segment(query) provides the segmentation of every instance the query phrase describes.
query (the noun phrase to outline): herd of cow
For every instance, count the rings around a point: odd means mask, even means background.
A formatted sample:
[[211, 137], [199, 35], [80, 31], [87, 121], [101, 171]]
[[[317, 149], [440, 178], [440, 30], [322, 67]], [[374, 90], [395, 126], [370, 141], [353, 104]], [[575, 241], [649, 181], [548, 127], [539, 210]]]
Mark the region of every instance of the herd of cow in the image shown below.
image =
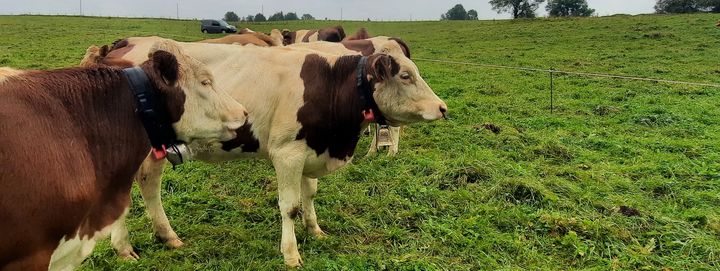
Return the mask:
[[[158, 37], [132, 37], [119, 40], [111, 46], [89, 47], [79, 67], [48, 71], [28, 71], [0, 68], [0, 222], [0, 270], [73, 270], [91, 253], [97, 240], [110, 234], [112, 246], [121, 257], [131, 259], [139, 257], [133, 250], [124, 221], [130, 205], [130, 191], [134, 179], [138, 182], [157, 237], [171, 248], [181, 247], [183, 243], [169, 224], [160, 199], [161, 176], [168, 150], [186, 144], [194, 159], [211, 162], [244, 158], [265, 158], [271, 161], [276, 171], [282, 228], [281, 251], [288, 266], [299, 267], [302, 263], [297, 244], [293, 220], [300, 214], [308, 232], [317, 238], [325, 235], [318, 224], [313, 202], [317, 189], [317, 178], [337, 170], [351, 161], [362, 132], [372, 123], [398, 127], [416, 122], [437, 120], [446, 117], [447, 106], [425, 82], [410, 57], [409, 46], [399, 38], [370, 37], [364, 29], [348, 38], [340, 27], [316, 30], [284, 31], [274, 30], [268, 35], [247, 30], [218, 39], [195, 42], [179, 42]], [[400, 128], [392, 128], [396, 144]]]

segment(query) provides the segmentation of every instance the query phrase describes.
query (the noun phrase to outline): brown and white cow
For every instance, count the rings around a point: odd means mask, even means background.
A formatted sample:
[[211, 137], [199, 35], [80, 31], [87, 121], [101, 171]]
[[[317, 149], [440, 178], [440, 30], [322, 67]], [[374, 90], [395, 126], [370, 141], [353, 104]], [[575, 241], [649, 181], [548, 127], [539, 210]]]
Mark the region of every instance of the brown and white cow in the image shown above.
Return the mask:
[[[313, 200], [317, 189], [317, 179], [346, 165], [352, 158], [362, 130], [370, 123], [369, 109], [375, 108], [375, 117], [382, 117], [395, 126], [421, 121], [430, 121], [442, 118], [447, 110], [445, 103], [437, 97], [421, 77], [415, 64], [406, 57], [395, 57], [385, 54], [339, 56], [302, 48], [278, 47], [233, 46], [216, 44], [181, 43], [184, 50], [210, 67], [224, 88], [231, 90], [230, 95], [248, 108], [249, 115], [247, 124], [239, 129], [237, 138], [218, 144], [192, 145], [195, 157], [204, 161], [217, 161], [253, 157], [269, 159], [275, 167], [278, 179], [279, 203], [282, 219], [282, 234], [281, 249], [287, 266], [300, 266], [302, 262], [297, 246], [293, 220], [302, 207], [303, 223], [312, 235], [319, 237], [325, 235], [317, 223]], [[160, 201], [159, 186], [163, 164], [147, 159], [139, 175], [143, 197], [147, 203], [157, 236], [172, 246], [182, 244], [168, 222]], [[142, 38], [129, 38], [125, 43], [129, 50], [117, 48], [102, 61], [111, 61], [118, 58], [136, 62], [144, 61], [144, 49], [155, 37]], [[363, 80], [362, 88], [358, 89], [358, 79]], [[115, 246], [120, 251], [133, 248]]]
[[303, 43], [319, 41], [339, 42], [345, 39], [346, 35], [342, 26], [335, 26], [326, 28], [311, 30], [300, 30], [292, 31], [285, 29], [281, 31], [274, 29], [272, 30], [270, 36], [277, 41], [279, 39], [283, 41], [283, 45], [287, 45], [299, 43]]
[[155, 45], [150, 51], [149, 59], [136, 68], [125, 70], [115, 67], [101, 66], [44, 71], [23, 71], [0, 68], [0, 178], [0, 270], [73, 270], [92, 252], [95, 242], [112, 231], [122, 230], [130, 201], [130, 190], [134, 175], [150, 150], [148, 135], [136, 110], [138, 103], [133, 90], [145, 85], [144, 89], [154, 93], [156, 114], [165, 115], [166, 124], [171, 126], [177, 141], [210, 143], [237, 137], [235, 130], [245, 122], [245, 109], [239, 104], [215, 86], [212, 74], [200, 63], [181, 54], [179, 48], [169, 41]]

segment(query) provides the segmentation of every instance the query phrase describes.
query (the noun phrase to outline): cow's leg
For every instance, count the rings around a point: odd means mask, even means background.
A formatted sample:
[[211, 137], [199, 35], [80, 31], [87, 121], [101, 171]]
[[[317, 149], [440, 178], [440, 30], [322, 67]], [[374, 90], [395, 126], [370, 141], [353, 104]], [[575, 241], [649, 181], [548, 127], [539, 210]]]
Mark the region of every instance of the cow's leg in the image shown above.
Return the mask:
[[273, 163], [277, 173], [279, 198], [278, 202], [282, 220], [282, 228], [281, 251], [283, 253], [285, 264], [291, 267], [302, 267], [302, 260], [298, 250], [295, 232], [294, 219], [299, 212], [300, 205], [301, 183], [304, 160], [300, 148], [288, 148], [288, 151], [279, 151], [272, 154]]
[[317, 186], [318, 180], [310, 178], [304, 177], [302, 179], [302, 198], [303, 222], [308, 232], [317, 238], [322, 238], [326, 236], [326, 235], [319, 226], [317, 222], [317, 218], [314, 205], [314, 198], [317, 192]]
[[136, 177], [140, 187], [142, 196], [151, 219], [156, 237], [163, 242], [167, 247], [176, 248], [183, 246], [183, 243], [171, 226], [163, 207], [161, 199], [161, 182], [162, 172], [165, 164], [165, 160], [158, 160], [148, 157], [143, 163], [141, 168]]
[[[372, 124], [368, 126], [368, 129], [370, 129], [370, 136], [372, 137], [372, 141], [369, 148], [368, 152], [365, 156], [372, 156], [378, 153], [378, 135], [377, 131], [379, 130], [379, 125], [373, 124]], [[375, 132], [369, 127], [375, 126]]]
[[393, 143], [390, 147], [388, 153], [389, 156], [394, 156], [398, 153], [399, 149], [399, 144], [401, 129], [403, 127], [398, 127], [390, 126], [389, 128]]
[[129, 233], [125, 223], [125, 215], [113, 224], [111, 234], [111, 242], [112, 246], [118, 254], [119, 257], [126, 260], [136, 260], [140, 258], [135, 252], [131, 244], [129, 237]]

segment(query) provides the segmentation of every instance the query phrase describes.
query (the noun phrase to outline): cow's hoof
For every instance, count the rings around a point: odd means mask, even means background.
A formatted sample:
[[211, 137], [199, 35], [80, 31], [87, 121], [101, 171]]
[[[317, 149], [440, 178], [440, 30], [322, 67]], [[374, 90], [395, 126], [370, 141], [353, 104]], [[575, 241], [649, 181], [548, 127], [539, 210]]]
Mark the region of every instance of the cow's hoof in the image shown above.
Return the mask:
[[287, 267], [292, 268], [301, 268], [303, 264], [303, 263], [302, 259], [298, 256], [296, 257], [285, 259], [285, 263]]
[[184, 243], [178, 238], [172, 238], [174, 239], [170, 239], [164, 242], [167, 247], [172, 249], [176, 249], [180, 248], [184, 246]]
[[327, 234], [318, 227], [319, 228], [312, 229], [308, 229], [309, 233], [314, 237], [317, 239], [326, 239], [328, 236], [328, 234]]
[[128, 251], [120, 252], [118, 254], [119, 258], [126, 261], [136, 261], [140, 259], [139, 255], [132, 250]]

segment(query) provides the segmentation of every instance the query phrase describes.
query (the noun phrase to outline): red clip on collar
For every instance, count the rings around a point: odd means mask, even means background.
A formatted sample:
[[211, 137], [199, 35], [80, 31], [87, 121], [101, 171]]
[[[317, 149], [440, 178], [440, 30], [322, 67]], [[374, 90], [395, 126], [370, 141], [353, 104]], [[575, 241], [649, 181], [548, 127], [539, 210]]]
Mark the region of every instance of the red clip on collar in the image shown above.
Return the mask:
[[164, 159], [167, 155], [167, 150], [165, 145], [162, 145], [162, 149], [160, 150], [154, 148], [153, 147], [151, 151], [155, 159], [158, 160]]
[[364, 120], [368, 122], [371, 122], [375, 120], [375, 117], [372, 109], [367, 109], [369, 110], [364, 110], [362, 113], [364, 117]]

